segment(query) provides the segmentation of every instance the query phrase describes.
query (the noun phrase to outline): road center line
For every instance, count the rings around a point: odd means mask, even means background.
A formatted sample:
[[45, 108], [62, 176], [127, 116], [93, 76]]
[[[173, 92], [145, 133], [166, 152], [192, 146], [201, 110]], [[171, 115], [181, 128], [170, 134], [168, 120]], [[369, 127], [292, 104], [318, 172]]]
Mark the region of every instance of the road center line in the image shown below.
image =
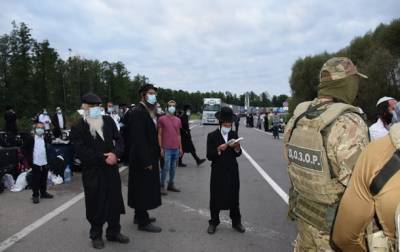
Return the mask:
[[267, 182], [274, 190], [283, 200], [286, 204], [288, 204], [288, 200], [289, 198], [285, 191], [268, 175], [265, 171], [242, 147], [242, 152], [249, 161], [253, 166]]
[[[83, 192], [75, 196], [71, 199], [65, 203], [44, 216], [34, 222], [20, 231], [13, 235], [8, 238], [0, 243], [0, 252], [4, 251], [28, 235], [32, 232], [51, 220], [52, 219], [68, 209], [85, 197]], [[124, 166], [119, 168], [120, 173], [124, 171], [127, 167], [128, 166]]]

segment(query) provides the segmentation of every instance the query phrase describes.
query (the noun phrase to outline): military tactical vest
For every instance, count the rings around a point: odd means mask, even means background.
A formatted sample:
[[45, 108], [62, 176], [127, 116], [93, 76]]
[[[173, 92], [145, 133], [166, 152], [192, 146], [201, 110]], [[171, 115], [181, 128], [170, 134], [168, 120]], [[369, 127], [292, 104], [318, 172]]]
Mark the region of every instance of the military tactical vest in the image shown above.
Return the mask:
[[352, 112], [359, 113], [358, 108], [342, 103], [333, 103], [326, 109], [317, 110], [311, 107], [311, 102], [306, 102], [298, 105], [294, 113], [295, 125], [288, 125], [291, 129], [287, 145], [287, 155], [289, 162], [288, 171], [293, 187], [293, 191], [290, 196], [291, 214], [303, 220], [318, 229], [323, 231], [330, 232], [336, 213], [339, 200], [345, 188], [333, 175], [324, 144], [324, 140], [323, 131], [341, 115]]

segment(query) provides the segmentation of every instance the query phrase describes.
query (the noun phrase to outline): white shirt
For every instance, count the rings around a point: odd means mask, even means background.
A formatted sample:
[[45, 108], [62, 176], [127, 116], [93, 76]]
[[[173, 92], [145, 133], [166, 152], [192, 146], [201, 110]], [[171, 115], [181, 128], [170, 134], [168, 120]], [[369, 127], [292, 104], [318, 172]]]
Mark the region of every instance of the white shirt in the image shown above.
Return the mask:
[[389, 134], [389, 130], [384, 126], [384, 124], [380, 118], [377, 121], [377, 122], [370, 126], [369, 130], [371, 139], [371, 141], [376, 140], [385, 136]]
[[120, 130], [120, 126], [119, 121], [120, 123], [120, 116], [119, 118], [118, 114], [112, 114], [110, 115], [111, 117], [114, 121], [118, 130], [119, 132]]
[[225, 141], [226, 144], [228, 141], [228, 137], [229, 133], [225, 135], [224, 135], [222, 131], [221, 130], [221, 134], [222, 136]]
[[63, 129], [64, 127], [64, 122], [62, 114], [58, 114], [57, 112], [57, 116], [59, 124], [60, 129]]
[[45, 127], [45, 130], [49, 130], [50, 128], [51, 119], [50, 119], [49, 115], [40, 114], [39, 118], [39, 122], [43, 123]]
[[37, 165], [38, 166], [42, 166], [47, 165], [47, 158], [45, 144], [44, 137], [40, 137], [36, 135], [35, 136], [34, 142], [33, 157], [33, 164]]

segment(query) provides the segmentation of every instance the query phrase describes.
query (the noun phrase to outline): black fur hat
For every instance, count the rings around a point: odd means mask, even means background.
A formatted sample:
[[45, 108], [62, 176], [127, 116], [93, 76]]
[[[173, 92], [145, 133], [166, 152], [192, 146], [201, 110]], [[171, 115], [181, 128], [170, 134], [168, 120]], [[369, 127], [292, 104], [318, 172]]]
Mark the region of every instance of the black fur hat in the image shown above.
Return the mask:
[[219, 121], [220, 123], [229, 122], [233, 122], [235, 117], [232, 109], [228, 107], [222, 107], [221, 110], [216, 113], [215, 116]]

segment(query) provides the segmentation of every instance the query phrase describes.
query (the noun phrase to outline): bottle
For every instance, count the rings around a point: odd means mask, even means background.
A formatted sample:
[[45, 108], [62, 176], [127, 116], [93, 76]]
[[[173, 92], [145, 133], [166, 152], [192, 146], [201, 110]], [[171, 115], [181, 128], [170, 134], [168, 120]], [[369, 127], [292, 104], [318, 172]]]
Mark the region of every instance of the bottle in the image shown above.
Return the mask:
[[65, 170], [64, 173], [64, 183], [70, 183], [71, 181], [71, 172], [70, 165], [67, 165]]

